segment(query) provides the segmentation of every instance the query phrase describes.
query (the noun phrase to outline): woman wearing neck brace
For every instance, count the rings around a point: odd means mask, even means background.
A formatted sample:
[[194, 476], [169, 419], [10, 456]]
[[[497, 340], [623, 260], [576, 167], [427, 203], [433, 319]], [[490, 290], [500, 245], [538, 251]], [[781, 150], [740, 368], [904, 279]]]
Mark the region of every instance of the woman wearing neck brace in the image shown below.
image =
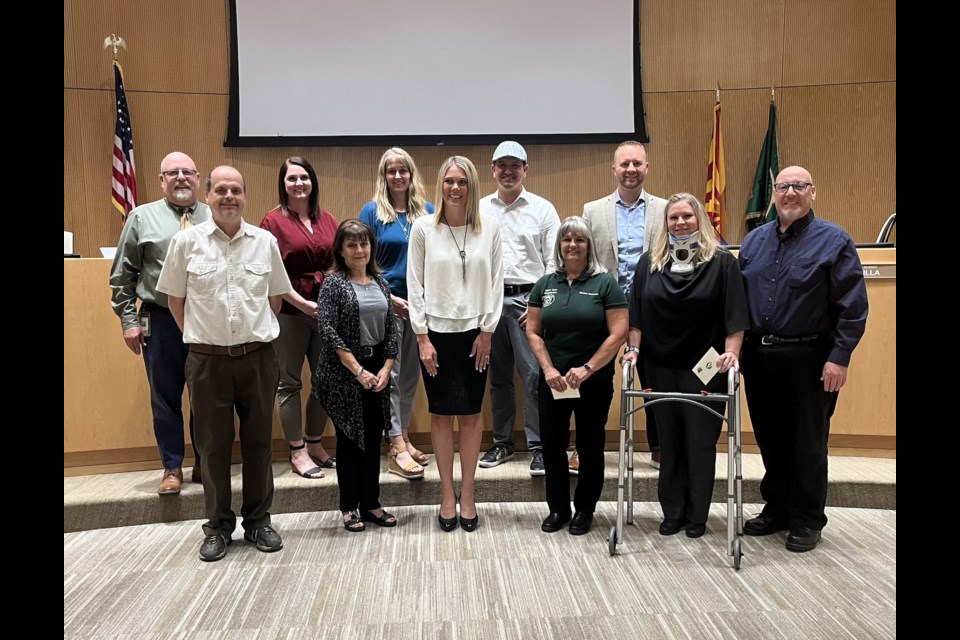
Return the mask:
[[[654, 391], [696, 393], [702, 390], [724, 392], [727, 376], [717, 375], [705, 386], [692, 370], [712, 346], [721, 355], [716, 363], [719, 374], [738, 367], [743, 334], [749, 323], [742, 278], [736, 259], [719, 245], [702, 204], [691, 194], [674, 194], [664, 209], [665, 222], [653, 239], [650, 250], [639, 259], [630, 296], [630, 328], [624, 361], [636, 362], [638, 356], [645, 360], [647, 383]], [[661, 462], [658, 492], [664, 519], [658, 531], [663, 535], [672, 535], [685, 528], [687, 537], [695, 538], [704, 535], [715, 478], [716, 446], [723, 420], [693, 406], [672, 401], [654, 406], [660, 432]]]

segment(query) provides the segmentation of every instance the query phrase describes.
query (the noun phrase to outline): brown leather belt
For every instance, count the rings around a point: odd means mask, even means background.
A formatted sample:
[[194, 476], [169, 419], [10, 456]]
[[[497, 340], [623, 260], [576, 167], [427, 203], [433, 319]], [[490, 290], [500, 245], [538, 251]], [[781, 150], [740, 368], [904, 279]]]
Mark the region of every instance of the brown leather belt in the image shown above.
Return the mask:
[[207, 355], [211, 355], [237, 357], [246, 355], [252, 353], [269, 344], [264, 342], [252, 342], [243, 344], [230, 346], [224, 346], [200, 344], [190, 344], [188, 349], [192, 352]]

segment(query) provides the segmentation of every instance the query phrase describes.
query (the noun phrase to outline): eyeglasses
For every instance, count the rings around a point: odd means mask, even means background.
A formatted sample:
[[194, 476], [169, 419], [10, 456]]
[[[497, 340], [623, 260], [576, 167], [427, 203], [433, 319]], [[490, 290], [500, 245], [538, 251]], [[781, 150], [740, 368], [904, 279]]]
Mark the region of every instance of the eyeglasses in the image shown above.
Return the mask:
[[773, 185], [777, 193], [786, 194], [791, 187], [797, 194], [803, 193], [814, 184], [807, 182], [788, 182], [786, 183], [777, 183]]
[[194, 177], [198, 175], [198, 171], [193, 169], [175, 169], [171, 170], [161, 171], [161, 175], [165, 176], [169, 178], [177, 178], [181, 174], [186, 178]]

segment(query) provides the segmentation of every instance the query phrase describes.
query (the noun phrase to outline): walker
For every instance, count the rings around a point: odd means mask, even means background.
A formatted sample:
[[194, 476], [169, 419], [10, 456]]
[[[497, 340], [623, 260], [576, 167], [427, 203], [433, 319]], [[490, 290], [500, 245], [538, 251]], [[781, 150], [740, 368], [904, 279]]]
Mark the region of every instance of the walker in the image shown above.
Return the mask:
[[[731, 368], [728, 372], [727, 393], [711, 393], [691, 394], [675, 392], [655, 392], [648, 390], [639, 391], [634, 389], [634, 367], [627, 361], [623, 366], [621, 397], [617, 513], [617, 523], [611, 529], [608, 541], [610, 556], [618, 554], [617, 548], [622, 542], [624, 523], [633, 524], [634, 454], [634, 417], [637, 412], [663, 402], [681, 402], [691, 404], [720, 418], [727, 424], [728, 454], [727, 497], [727, 553], [735, 570], [740, 570], [742, 554], [741, 539], [743, 532], [740, 375]], [[728, 405], [726, 416], [703, 403], [722, 403]], [[644, 401], [635, 406], [636, 398]]]

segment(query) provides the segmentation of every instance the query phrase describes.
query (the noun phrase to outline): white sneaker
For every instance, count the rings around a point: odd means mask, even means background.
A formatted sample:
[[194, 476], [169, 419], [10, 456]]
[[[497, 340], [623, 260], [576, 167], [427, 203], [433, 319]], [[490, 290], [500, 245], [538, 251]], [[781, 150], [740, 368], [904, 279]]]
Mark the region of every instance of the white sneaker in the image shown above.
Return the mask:
[[658, 450], [651, 453], [651, 457], [648, 463], [652, 468], [659, 470], [661, 466], [661, 454]]

